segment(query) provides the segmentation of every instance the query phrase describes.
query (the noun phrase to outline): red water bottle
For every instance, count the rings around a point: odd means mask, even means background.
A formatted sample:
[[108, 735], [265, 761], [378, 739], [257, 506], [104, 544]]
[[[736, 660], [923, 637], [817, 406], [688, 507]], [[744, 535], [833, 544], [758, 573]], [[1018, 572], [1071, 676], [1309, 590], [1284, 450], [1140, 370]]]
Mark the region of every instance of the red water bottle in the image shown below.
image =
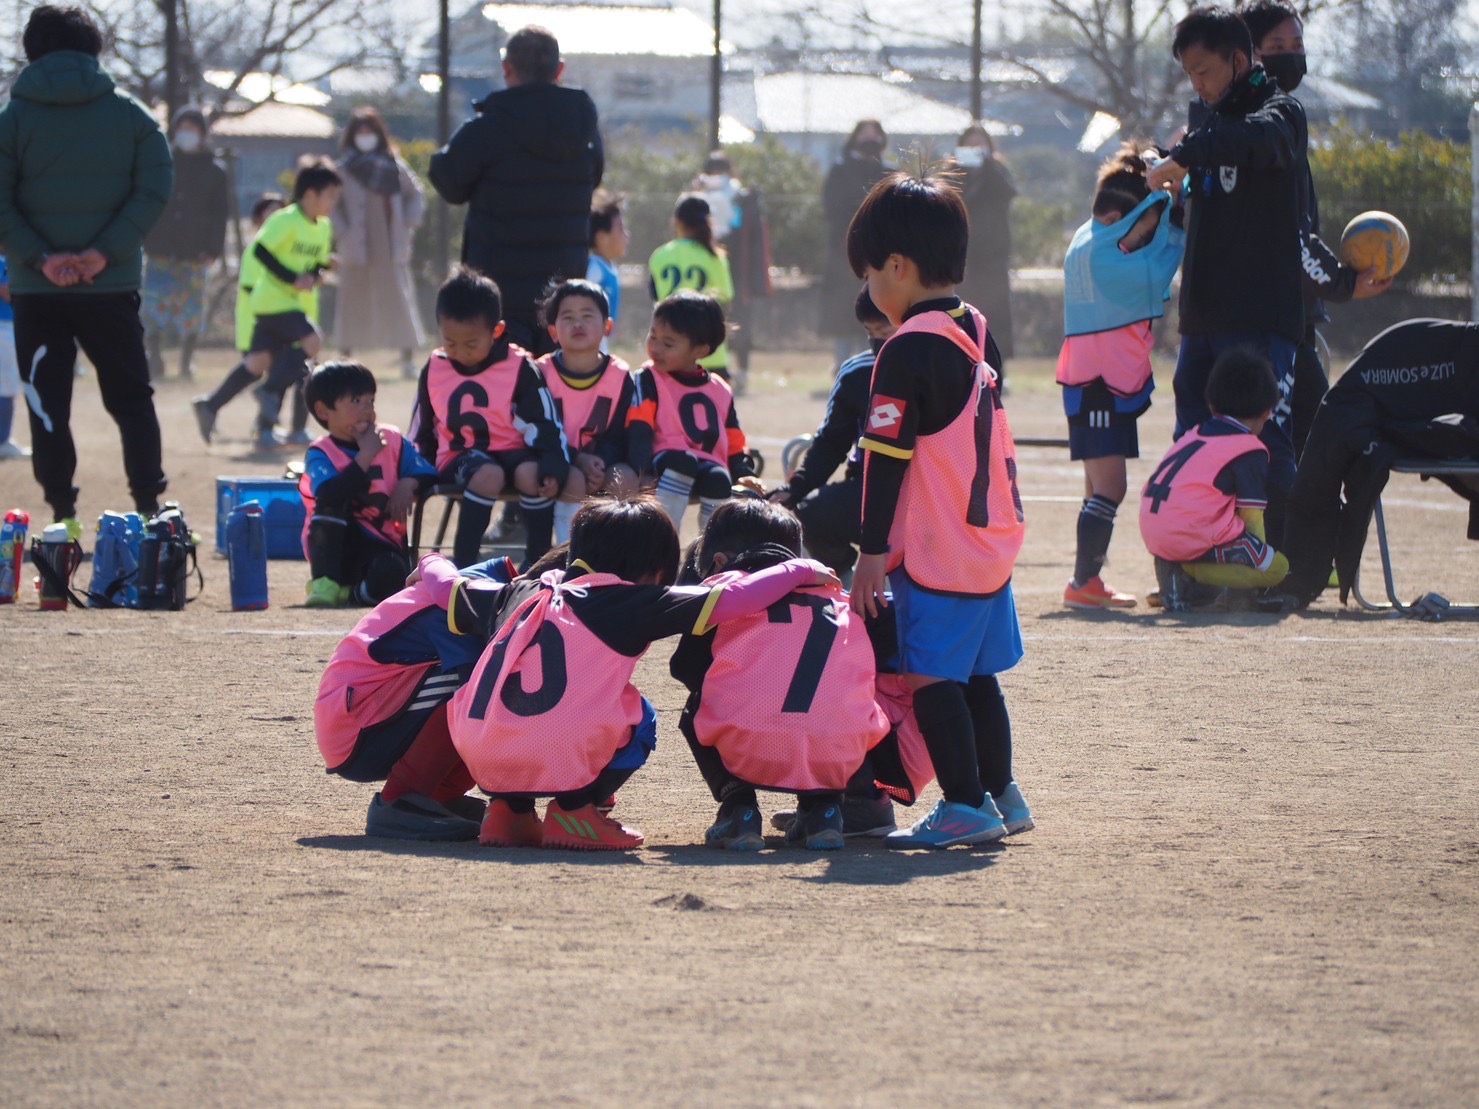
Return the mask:
[[0, 604], [15, 603], [25, 557], [26, 541], [30, 519], [29, 513], [20, 509], [11, 509], [5, 516], [0, 528]]

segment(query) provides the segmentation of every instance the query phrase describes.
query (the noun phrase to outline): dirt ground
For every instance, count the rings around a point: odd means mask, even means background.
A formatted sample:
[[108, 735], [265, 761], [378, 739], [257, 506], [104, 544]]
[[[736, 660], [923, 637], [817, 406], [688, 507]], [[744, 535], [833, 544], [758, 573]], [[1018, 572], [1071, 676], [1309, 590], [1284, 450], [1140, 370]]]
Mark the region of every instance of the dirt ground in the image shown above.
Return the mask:
[[[656, 648], [638, 674], [663, 716], [657, 755], [621, 794], [618, 814], [647, 833], [647, 849], [619, 856], [399, 844], [362, 835], [371, 788], [325, 776], [313, 741], [311, 707], [321, 667], [356, 613], [303, 609], [303, 563], [273, 562], [270, 611], [231, 614], [224, 563], [207, 556], [205, 594], [184, 613], [38, 612], [31, 595], [1, 612], [0, 805], [0, 1098], [6, 1105], [510, 1104], [1266, 1104], [1472, 1105], [1479, 1101], [1479, 776], [1473, 751], [1479, 622], [1430, 624], [1341, 609], [1330, 595], [1302, 616], [1077, 614], [1060, 607], [1082, 477], [1061, 450], [1027, 448], [1020, 463], [1030, 536], [1014, 582], [1029, 654], [1005, 679], [1021, 780], [1039, 828], [998, 848], [898, 854], [869, 843], [824, 856], [780, 848], [736, 858], [698, 846], [714, 811], [674, 725], [682, 697]], [[1453, 599], [1479, 599], [1479, 552], [1464, 540], [1462, 504], [1446, 490], [1398, 476], [1387, 495], [1403, 599], [1437, 588]], [[172, 491], [210, 544], [216, 474], [281, 472], [247, 453], [248, 401], [222, 415], [223, 441], [207, 449], [196, 436], [187, 401], [198, 387], [171, 378], [158, 388]], [[820, 416], [821, 358], [764, 355], [740, 415], [779, 472], [779, 444]], [[77, 382], [82, 518], [127, 505], [116, 437], [90, 377]], [[1146, 423], [1108, 577], [1142, 595], [1154, 582], [1135, 524], [1135, 495], [1169, 434], [1169, 368]], [[1016, 365], [1008, 405], [1019, 437], [1063, 434], [1047, 366]], [[45, 512], [25, 463], [0, 463], [0, 504]], [[381, 418], [403, 421], [412, 393], [384, 356]], [[227, 359], [210, 353], [202, 377], [219, 380]]]

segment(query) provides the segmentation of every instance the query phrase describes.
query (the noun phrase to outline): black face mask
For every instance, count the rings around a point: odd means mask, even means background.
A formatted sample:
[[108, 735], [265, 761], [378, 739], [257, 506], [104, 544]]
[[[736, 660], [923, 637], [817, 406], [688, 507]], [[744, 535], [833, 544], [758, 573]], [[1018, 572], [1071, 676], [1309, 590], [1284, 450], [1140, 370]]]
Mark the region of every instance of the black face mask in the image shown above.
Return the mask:
[[1304, 54], [1285, 53], [1262, 56], [1261, 61], [1264, 68], [1275, 80], [1282, 91], [1292, 93], [1300, 84], [1307, 71], [1307, 60]]
[[873, 160], [880, 159], [883, 151], [883, 142], [876, 140], [870, 139], [858, 140], [853, 145], [853, 152], [860, 157]]

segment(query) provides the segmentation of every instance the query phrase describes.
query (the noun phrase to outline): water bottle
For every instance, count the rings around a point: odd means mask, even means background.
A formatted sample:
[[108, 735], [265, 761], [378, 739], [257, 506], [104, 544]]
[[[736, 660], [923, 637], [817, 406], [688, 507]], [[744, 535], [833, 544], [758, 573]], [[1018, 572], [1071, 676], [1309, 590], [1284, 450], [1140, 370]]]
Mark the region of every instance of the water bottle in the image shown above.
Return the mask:
[[21, 577], [30, 519], [28, 512], [20, 509], [11, 509], [5, 516], [0, 528], [0, 604], [15, 603]]
[[32, 560], [40, 572], [36, 582], [39, 593], [39, 608], [48, 611], [64, 610], [68, 607], [71, 578], [80, 564], [82, 551], [80, 544], [72, 540], [64, 523], [54, 523], [44, 528], [41, 536], [32, 541]]
[[144, 522], [139, 514], [105, 511], [99, 519], [93, 557], [93, 568], [88, 600], [89, 607], [138, 607], [138, 579], [139, 557]]
[[236, 611], [264, 610], [269, 607], [265, 516], [260, 502], [252, 500], [235, 506], [229, 514], [226, 527], [226, 552], [228, 563], [232, 609]]

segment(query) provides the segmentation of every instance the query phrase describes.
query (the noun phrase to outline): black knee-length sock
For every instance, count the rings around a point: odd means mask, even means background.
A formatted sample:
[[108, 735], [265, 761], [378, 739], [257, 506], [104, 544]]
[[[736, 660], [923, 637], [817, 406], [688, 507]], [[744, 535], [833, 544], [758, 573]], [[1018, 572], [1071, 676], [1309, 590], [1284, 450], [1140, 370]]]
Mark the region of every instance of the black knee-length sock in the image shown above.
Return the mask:
[[921, 688], [914, 693], [914, 711], [941, 788], [947, 801], [978, 807], [985, 801], [977, 763], [975, 733], [964, 687], [959, 683], [943, 681]]
[[1010, 719], [997, 678], [993, 675], [972, 676], [965, 688], [965, 699], [970, 712], [974, 729], [974, 744], [981, 785], [990, 795], [999, 796], [1012, 780], [1012, 741]]

